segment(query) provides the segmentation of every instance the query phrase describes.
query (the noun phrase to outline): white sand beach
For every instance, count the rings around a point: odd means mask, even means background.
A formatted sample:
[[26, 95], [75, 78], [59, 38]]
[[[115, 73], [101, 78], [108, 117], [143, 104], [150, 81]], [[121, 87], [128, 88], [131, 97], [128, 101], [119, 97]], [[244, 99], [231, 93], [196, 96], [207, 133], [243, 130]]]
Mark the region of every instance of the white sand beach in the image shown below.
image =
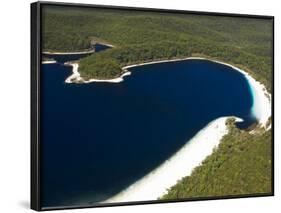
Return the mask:
[[[249, 83], [250, 87], [252, 91], [254, 103], [252, 107], [252, 112], [254, 116], [258, 119], [259, 125], [261, 127], [266, 127], [266, 124], [268, 120], [271, 116], [271, 95], [267, 90], [264, 85], [256, 80], [248, 73], [232, 65], [218, 61], [212, 60], [213, 61], [217, 63], [223, 64], [232, 68], [238, 71], [244, 75], [247, 79]], [[270, 124], [267, 128], [267, 130], [271, 128]]]
[[72, 66], [73, 67], [72, 70], [72, 75], [69, 76], [65, 81], [65, 83], [71, 83], [75, 80], [76, 81], [80, 81], [83, 79], [80, 77], [80, 73], [78, 71], [78, 67], [79, 67], [78, 63], [74, 63], [66, 62], [67, 63], [63, 63], [68, 66]]
[[[167, 189], [176, 184], [178, 180], [186, 176], [190, 175], [193, 169], [201, 164], [204, 159], [213, 152], [213, 151], [218, 145], [223, 136], [229, 132], [225, 123], [229, 117], [222, 117], [213, 121], [200, 131], [190, 140], [176, 153], [171, 158], [167, 160], [160, 166], [121, 192], [109, 199], [103, 202], [122, 202], [148, 200], [155, 200], [165, 194]], [[268, 120], [271, 116], [271, 96], [267, 91], [264, 85], [257, 81], [250, 75], [246, 72], [229, 64], [213, 60], [210, 60], [228, 66], [241, 73], [246, 77], [249, 82], [253, 95], [254, 103], [252, 109], [253, 114], [258, 120], [260, 127], [265, 127]], [[184, 59], [165, 60], [139, 64], [124, 67], [126, 70], [133, 67], [150, 64], [193, 59], [209, 60], [204, 58], [192, 57]], [[234, 118], [238, 121], [242, 120], [239, 118]], [[271, 129], [270, 125], [267, 129]]]
[[[192, 60], [196, 59], [201, 60], [207, 60], [211, 61], [228, 66], [241, 73], [246, 77], [248, 81], [252, 91], [254, 102], [252, 109], [253, 114], [259, 121], [260, 127], [265, 127], [268, 120], [271, 116], [271, 94], [268, 92], [263, 84], [257, 81], [248, 73], [243, 70], [236, 67], [230, 64], [214, 60], [204, 58], [200, 57], [187, 57], [189, 58], [177, 59], [163, 60], [136, 64], [123, 67], [122, 70], [125, 72], [121, 76], [113, 79], [93, 79], [85, 80], [81, 77], [78, 71], [79, 65], [78, 63], [64, 63], [69, 65], [73, 65], [73, 74], [66, 79], [65, 82], [68, 83], [78, 82], [83, 83], [102, 82], [115, 83], [119, 83], [123, 81], [125, 76], [131, 75], [131, 73], [128, 69], [139, 66], [142, 66], [151, 64], [171, 62], [187, 60]], [[270, 126], [266, 128], [270, 128]]]
[[131, 75], [131, 72], [126, 72], [124, 73], [119, 77], [111, 79], [90, 79], [86, 81], [83, 82], [85, 83], [98, 82], [102, 82], [115, 83], [119, 83], [125, 80], [124, 79], [123, 77]]
[[[43, 54], [61, 55], [70, 55], [75, 54], [73, 55], [86, 54], [95, 53], [95, 48], [91, 49], [82, 51], [70, 52], [56, 52], [44, 51]], [[97, 43], [105, 46], [111, 47], [111, 48], [115, 46], [112, 45], [107, 43], [103, 43], [99, 42]]]
[[[228, 131], [227, 127], [225, 123], [228, 117], [221, 117], [209, 123], [205, 128], [200, 131], [190, 140], [176, 153], [171, 158], [167, 160], [160, 166], [133, 184], [123, 191], [104, 202], [122, 202], [148, 200], [154, 200], [165, 194], [167, 189], [176, 184], [178, 180], [186, 176], [190, 175], [193, 169], [201, 164], [206, 157], [212, 153], [213, 149], [217, 147], [221, 139]], [[73, 74], [64, 81], [67, 83], [71, 83], [77, 81], [84, 83], [99, 82], [118, 83], [124, 81], [123, 77], [132, 74], [128, 70], [129, 68], [151, 64], [195, 59], [202, 60], [207, 60], [226, 65], [243, 74], [248, 81], [253, 95], [253, 101], [252, 114], [258, 119], [259, 127], [265, 127], [268, 120], [271, 116], [271, 95], [266, 89], [264, 85], [257, 81], [248, 73], [232, 65], [218, 61], [197, 57], [191, 57], [187, 58], [181, 59], [164, 60], [137, 64], [126, 66], [122, 68], [125, 73], [119, 77], [114, 79], [92, 79], [85, 81], [80, 77], [80, 73], [78, 71], [79, 63], [66, 63], [66, 64], [73, 66]], [[236, 122], [242, 119], [236, 118]], [[270, 124], [267, 129], [271, 128]]]
[[44, 51], [43, 54], [47, 54], [58, 55], [70, 55], [75, 54], [73, 55], [78, 54], [76, 55], [83, 54], [94, 53], [95, 51], [95, 49], [91, 49], [89, 50], [82, 51], [72, 52], [54, 52]]
[[124, 79], [123, 77], [131, 75], [131, 72], [128, 71], [124, 73], [119, 77], [111, 79], [93, 79], [85, 80], [81, 77], [79, 71], [78, 73], [79, 64], [77, 63], [66, 62], [65, 65], [69, 65], [73, 67], [72, 73], [65, 81], [65, 83], [71, 83], [75, 82], [84, 83], [101, 82], [115, 83], [119, 83], [123, 81]]
[[253, 78], [249, 73], [230, 64], [229, 64], [215, 60], [199, 57], [187, 57], [189, 58], [176, 59], [164, 60], [149, 62], [142, 63], [131, 65], [130, 65], [123, 67], [123, 70], [127, 70], [134, 67], [147, 65], [152, 64], [171, 62], [188, 60], [192, 60], [196, 59], [201, 60], [207, 60], [228, 66], [241, 73], [247, 78], [253, 94], [254, 103], [252, 109], [253, 114], [259, 121], [260, 127], [265, 127], [268, 120], [271, 116], [271, 95], [267, 90], [264, 85]]
[[133, 184], [131, 186], [120, 193], [103, 202], [123, 202], [132, 201], [155, 200], [166, 193], [166, 189], [174, 185], [183, 177], [190, 175], [193, 169], [201, 163], [207, 156], [211, 154], [213, 150], [219, 143], [222, 137], [228, 132], [227, 127], [225, 123], [228, 117], [223, 117], [215, 120], [208, 124], [205, 128], [200, 131], [187, 143], [176, 153], [169, 159], [164, 162], [163, 164], [141, 179]]
[[45, 60], [47, 61], [42, 61], [42, 64], [51, 64], [58, 63], [54, 60]]
[[105, 46], [112, 47], [110, 48], [116, 47], [114, 45], [104, 42], [96, 42], [96, 44], [100, 44]]

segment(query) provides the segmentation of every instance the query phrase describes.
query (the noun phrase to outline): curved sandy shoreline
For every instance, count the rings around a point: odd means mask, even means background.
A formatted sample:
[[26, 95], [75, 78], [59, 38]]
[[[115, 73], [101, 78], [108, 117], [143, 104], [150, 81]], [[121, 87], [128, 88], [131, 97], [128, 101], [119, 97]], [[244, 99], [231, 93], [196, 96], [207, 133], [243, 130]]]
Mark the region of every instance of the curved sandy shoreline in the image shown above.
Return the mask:
[[[209, 155], [212, 154], [213, 149], [216, 148], [223, 136], [227, 134], [228, 130], [225, 122], [230, 117], [221, 117], [209, 123], [206, 127], [201, 130], [176, 153], [157, 168], [121, 192], [114, 196], [103, 202], [125, 202], [132, 201], [155, 200], [165, 194], [167, 189], [171, 187], [177, 183], [177, 181], [186, 176], [190, 175], [193, 169], [201, 164], [204, 159]], [[123, 77], [132, 73], [127, 70], [130, 68], [152, 64], [176, 61], [190, 60], [192, 59], [207, 60], [228, 66], [241, 73], [245, 76], [249, 83], [253, 96], [254, 103], [252, 107], [252, 114], [258, 119], [259, 127], [265, 128], [268, 120], [271, 116], [271, 96], [266, 89], [264, 85], [257, 81], [248, 73], [232, 65], [222, 62], [199, 57], [188, 57], [190, 58], [155, 61], [126, 66], [122, 68], [125, 73], [118, 78], [102, 80], [98, 79], [92, 79], [85, 81], [81, 78], [78, 69], [79, 65], [76, 63], [67, 63], [73, 67], [73, 74], [66, 79], [66, 83], [71, 83], [77, 80], [82, 80], [82, 83], [101, 82], [118, 83], [124, 81]], [[268, 129], [272, 128], [270, 124], [267, 128]], [[236, 118], [237, 121], [242, 119]]]
[[[133, 184], [123, 191], [109, 199], [103, 202], [125, 202], [132, 201], [155, 200], [165, 194], [167, 189], [176, 184], [178, 180], [182, 178], [191, 174], [192, 170], [196, 167], [201, 164], [202, 160], [212, 153], [214, 148], [218, 145], [223, 136], [228, 133], [228, 129], [225, 123], [229, 117], [221, 117], [209, 123], [206, 127], [201, 130], [190, 140], [177, 152], [173, 156], [151, 172], [138, 181]], [[237, 118], [236, 118], [236, 120], [242, 120]]]
[[74, 52], [47, 52], [49, 51], [42, 52], [43, 54], [58, 55], [70, 55], [75, 54], [73, 55], [78, 54], [76, 55], [83, 54], [94, 53], [95, 51], [95, 49], [91, 49], [91, 50], [80, 51]]
[[271, 95], [267, 90], [264, 85], [253, 78], [250, 74], [245, 71], [234, 66], [226, 63], [214, 60], [211, 61], [228, 66], [238, 71], [244, 75], [248, 81], [252, 92], [254, 103], [251, 110], [253, 114], [258, 120], [259, 126], [265, 128], [267, 130], [271, 128], [271, 126], [266, 127], [267, 122], [268, 120], [271, 116]]
[[51, 64], [58, 63], [54, 60], [45, 60], [47, 61], [42, 61], [42, 64]]
[[[123, 70], [127, 70], [134, 67], [147, 65], [152, 64], [171, 62], [181, 61], [188, 60], [206, 60], [225, 65], [241, 73], [245, 76], [249, 83], [250, 87], [251, 88], [254, 101], [254, 103], [252, 107], [252, 111], [253, 115], [257, 118], [260, 126], [265, 128], [268, 120], [271, 116], [271, 94], [269, 93], [264, 85], [253, 78], [250, 74], [245, 71], [230, 64], [223, 62], [221, 62], [216, 60], [199, 57], [187, 57], [189, 58], [178, 59], [164, 60], [149, 62], [141, 63], [139, 64], [129, 65], [122, 68]], [[267, 129], [271, 129], [270, 125]]]
[[79, 71], [78, 73], [79, 64], [77, 63], [66, 62], [65, 65], [73, 66], [72, 73], [65, 81], [65, 83], [75, 83], [73, 82], [84, 83], [101, 82], [115, 83], [119, 83], [123, 81], [125, 76], [131, 75], [131, 72], [126, 72], [124, 73], [119, 77], [111, 79], [93, 79], [85, 80], [81, 77]]
[[[198, 60], [206, 60], [225, 65], [241, 73], [245, 76], [249, 83], [250, 87], [252, 91], [254, 102], [252, 109], [253, 116], [257, 117], [260, 127], [266, 128], [266, 124], [268, 120], [271, 116], [271, 95], [266, 89], [264, 85], [253, 78], [249, 73], [230, 64], [222, 62], [215, 60], [199, 57], [187, 57], [189, 58], [177, 59], [164, 60], [149, 62], [142, 63], [131, 65], [125, 66], [121, 69], [125, 72], [120, 76], [113, 79], [94, 79], [84, 80], [80, 75], [78, 71], [79, 65], [78, 63], [64, 63], [73, 66], [73, 74], [66, 79], [65, 82], [68, 83], [78, 82], [81, 83], [104, 82], [113, 83], [119, 83], [123, 81], [125, 76], [131, 75], [131, 73], [128, 69], [139, 66], [142, 66], [152, 64], [171, 62], [197, 59]], [[270, 124], [266, 129], [272, 128]]]
[[[82, 54], [87, 54], [94, 53], [96, 52], [95, 48], [91, 49], [82, 51], [70, 52], [52, 52], [46, 51], [42, 52], [43, 54], [58, 55], [66, 55], [79, 54], [77, 55]], [[105, 46], [112, 47], [110, 48], [114, 47], [113, 45], [105, 43], [98, 42], [95, 44], [100, 44]]]
[[96, 44], [100, 44], [105, 46], [112, 47], [110, 48], [116, 47], [114, 45], [104, 42], [96, 42]]
[[[186, 176], [190, 175], [193, 169], [201, 164], [204, 159], [213, 152], [213, 149], [217, 147], [222, 137], [229, 132], [225, 123], [229, 117], [222, 117], [213, 121], [200, 131], [190, 140], [179, 151], [157, 168], [133, 184], [123, 191], [103, 202], [122, 202], [148, 200], [155, 200], [165, 194], [167, 189], [175, 185], [177, 181]], [[165, 60], [132, 65], [124, 67], [126, 70], [133, 67], [165, 62], [186, 60], [193, 59], [208, 60], [228, 66], [241, 73], [245, 76], [248, 81], [252, 91], [254, 102], [252, 109], [252, 113], [258, 120], [259, 126], [265, 128], [268, 120], [271, 116], [271, 96], [266, 89], [264, 85], [257, 81], [248, 73], [232, 65], [225, 63], [219, 61], [196, 57], [192, 57], [184, 59]], [[270, 124], [267, 128], [268, 129], [272, 128]], [[237, 121], [242, 119], [236, 118]]]

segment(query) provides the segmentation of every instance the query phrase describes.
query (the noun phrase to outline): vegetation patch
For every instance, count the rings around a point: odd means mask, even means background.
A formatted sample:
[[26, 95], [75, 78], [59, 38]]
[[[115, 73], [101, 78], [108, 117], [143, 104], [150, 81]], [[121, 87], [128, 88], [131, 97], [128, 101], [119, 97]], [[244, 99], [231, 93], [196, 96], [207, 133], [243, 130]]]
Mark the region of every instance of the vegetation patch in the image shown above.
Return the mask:
[[271, 91], [272, 47], [272, 21], [268, 20], [234, 17], [218, 17], [203, 15], [169, 13], [169, 14], [151, 12], [104, 9], [84, 8], [76, 8], [53, 6], [43, 8], [43, 51], [49, 51], [68, 52], [85, 50], [90, 48], [91, 41], [102, 41], [114, 45], [114, 47], [103, 52], [93, 54], [87, 58], [81, 59], [80, 64], [79, 71], [84, 79], [95, 78], [114, 78], [122, 73], [122, 67], [127, 65], [158, 60], [188, 57], [192, 54], [200, 54], [209, 57], [247, 69], [255, 79], [264, 84], [270, 92]]

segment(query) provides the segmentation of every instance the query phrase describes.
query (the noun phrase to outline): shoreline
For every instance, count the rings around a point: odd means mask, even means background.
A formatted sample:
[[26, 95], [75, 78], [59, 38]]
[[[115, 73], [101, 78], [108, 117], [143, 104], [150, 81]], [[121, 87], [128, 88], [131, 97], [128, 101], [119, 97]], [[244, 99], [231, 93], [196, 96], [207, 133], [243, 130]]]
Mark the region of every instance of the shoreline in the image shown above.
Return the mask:
[[[146, 200], [155, 200], [162, 196], [167, 192], [166, 190], [173, 186], [182, 178], [190, 175], [193, 169], [201, 164], [207, 156], [209, 156], [218, 145], [223, 136], [228, 133], [228, 129], [225, 123], [227, 119], [231, 117], [220, 117], [210, 122], [207, 126], [202, 129], [192, 138], [177, 152], [158, 167], [119, 193], [104, 201], [105, 203], [112, 202], [122, 202]], [[258, 126], [249, 133], [255, 134], [257, 127], [261, 127], [267, 130], [271, 128], [271, 124], [266, 128], [267, 121], [271, 116], [271, 94], [266, 90], [265, 86], [253, 78], [249, 73], [230, 64], [229, 64], [215, 60], [198, 57], [190, 57], [182, 59], [176, 59], [148, 62], [126, 66], [121, 69], [126, 72], [117, 78], [104, 80], [92, 79], [85, 81], [80, 77], [80, 73], [78, 71], [79, 63], [69, 63], [67, 64], [73, 66], [73, 74], [66, 79], [66, 83], [70, 83], [82, 79], [81, 83], [101, 82], [118, 83], [124, 81], [123, 77], [132, 74], [127, 70], [130, 68], [152, 64], [196, 59], [201, 60], [206, 60], [221, 64], [230, 67], [235, 71], [242, 73], [248, 81], [253, 97], [253, 105], [251, 110], [253, 114], [258, 120]], [[241, 121], [241, 119], [235, 117], [236, 121]]]
[[266, 128], [266, 124], [268, 120], [271, 116], [271, 94], [269, 93], [264, 85], [255, 79], [247, 72], [233, 65], [223, 62], [217, 60], [200, 57], [186, 57], [188, 58], [176, 59], [171, 59], [148, 62], [141, 63], [137, 64], [129, 65], [122, 68], [123, 70], [127, 70], [134, 67], [143, 66], [151, 64], [164, 63], [180, 61], [191, 60], [205, 60], [213, 62], [224, 65], [230, 67], [234, 70], [239, 72], [244, 75], [248, 82], [249, 83], [253, 98], [254, 103], [251, 110], [254, 117], [255, 116], [258, 120], [259, 126], [264, 128], [267, 130], [271, 128], [271, 124]]
[[213, 152], [213, 149], [217, 147], [222, 137], [228, 133], [228, 128], [225, 121], [229, 118], [235, 118], [236, 121], [243, 121], [239, 118], [230, 116], [228, 117], [223, 117], [213, 120], [202, 129], [193, 137], [178, 151], [174, 155], [152, 171], [139, 180], [134, 183], [124, 190], [103, 202], [105, 203], [116, 202], [125, 202], [147, 200], [155, 200], [164, 195], [170, 187], [176, 184], [178, 180], [191, 174], [194, 168], [200, 165], [205, 158]]
[[95, 51], [95, 49], [90, 49], [92, 50], [88, 50], [73, 52], [52, 52], [46, 51], [42, 52], [42, 54], [55, 55], [66, 55], [79, 54], [77, 55], [81, 54], [85, 54], [94, 53]]
[[94, 43], [99, 44], [110, 47], [112, 48], [115, 47], [114, 45], [104, 42], [96, 42]]
[[250, 74], [243, 70], [232, 65], [222, 62], [214, 60], [211, 60], [211, 61], [228, 66], [237, 71], [243, 74], [246, 78], [247, 79], [252, 93], [253, 101], [254, 102], [251, 110], [254, 117], [255, 116], [258, 120], [258, 126], [264, 128], [267, 130], [271, 128], [271, 124], [270, 126], [266, 128], [266, 125], [268, 120], [271, 116], [271, 94], [269, 93], [264, 85], [252, 77]]
[[45, 64], [53, 64], [58, 62], [54, 60], [45, 60], [47, 61], [43, 61], [40, 63]]
[[115, 83], [119, 83], [123, 81], [124, 81], [124, 79], [123, 77], [131, 75], [131, 72], [128, 71], [124, 73], [120, 76], [116, 78], [110, 79], [93, 79], [85, 80], [81, 77], [79, 72], [78, 71], [79, 65], [80, 64], [76, 63], [67, 62], [63, 64], [66, 65], [71, 66], [73, 67], [72, 72], [72, 73], [65, 81], [65, 83], [84, 83], [101, 82]]
[[[173, 156], [151, 172], [121, 192], [103, 202], [121, 202], [145, 200], [155, 200], [162, 196], [167, 192], [166, 190], [173, 186], [182, 178], [190, 175], [193, 169], [200, 165], [208, 155], [212, 154], [214, 148], [215, 148], [219, 145], [221, 138], [229, 132], [225, 123], [228, 117], [223, 117], [215, 120], [210, 123], [204, 128], [201, 130], [192, 138], [176, 153]], [[266, 90], [265, 86], [253, 78], [249, 73], [230, 64], [229, 64], [215, 60], [198, 57], [190, 57], [185, 59], [180, 59], [164, 60], [130, 65], [122, 68], [124, 69], [151, 64], [162, 63], [173, 61], [179, 61], [195, 59], [203, 60], [207, 60], [228, 66], [244, 75], [247, 80], [248, 80], [253, 97], [254, 102], [251, 110], [253, 114], [258, 120], [258, 127], [262, 127], [266, 131], [270, 129], [272, 125], [266, 126], [268, 120], [271, 116], [271, 94]], [[236, 121], [242, 120], [236, 117]], [[249, 133], [255, 133], [255, 129]], [[203, 144], [204, 141], [208, 143]]]
[[74, 80], [79, 82], [79, 81], [83, 79], [80, 77], [80, 73], [78, 71], [78, 67], [79, 67], [78, 63], [65, 62], [64, 65], [68, 66], [72, 66], [72, 74], [68, 77], [65, 79], [65, 83], [72, 83]]
[[64, 64], [74, 65], [75, 69], [73, 69], [73, 74], [64, 81], [67, 83], [89, 83], [96, 82], [119, 83], [125, 80], [123, 77], [131, 75], [131, 73], [128, 69], [140, 66], [143, 66], [151, 64], [164, 63], [180, 61], [191, 60], [206, 60], [224, 65], [230, 67], [234, 70], [239, 72], [243, 74], [248, 81], [253, 95], [254, 103], [252, 109], [253, 116], [255, 116], [258, 120], [259, 126], [264, 128], [267, 130], [271, 128], [271, 124], [266, 128], [266, 124], [268, 120], [271, 115], [271, 95], [263, 84], [254, 79], [250, 74], [243, 70], [230, 64], [223, 62], [211, 59], [200, 57], [186, 57], [188, 58], [162, 60], [129, 65], [122, 67], [122, 70], [125, 72], [117, 78], [109, 79], [94, 79], [84, 80], [80, 75], [78, 71], [79, 65], [78, 63], [72, 63], [68, 62]]
[[[45, 51], [41, 52], [44, 54], [53, 55], [70, 55], [74, 54], [72, 55], [78, 54], [76, 55], [83, 54], [88, 54], [95, 53], [96, 51], [94, 47], [93, 49], [85, 50], [78, 51], [74, 52], [59, 52]], [[114, 46], [110, 44], [98, 42], [95, 44], [100, 44], [108, 47], [113, 48]]]

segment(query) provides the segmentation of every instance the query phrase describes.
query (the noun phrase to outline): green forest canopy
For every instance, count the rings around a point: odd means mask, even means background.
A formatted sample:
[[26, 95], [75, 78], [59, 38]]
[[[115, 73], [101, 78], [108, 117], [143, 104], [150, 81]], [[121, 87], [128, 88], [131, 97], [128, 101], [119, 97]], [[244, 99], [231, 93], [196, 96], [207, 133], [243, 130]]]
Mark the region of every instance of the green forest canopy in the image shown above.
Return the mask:
[[250, 134], [249, 132], [237, 129], [234, 125], [234, 121], [230, 119], [229, 124], [230, 133], [225, 136], [220, 143], [218, 148], [214, 150], [214, 152], [204, 160], [201, 166], [197, 167], [193, 170], [192, 175], [182, 178], [175, 186], [171, 187], [161, 199], [173, 199], [190, 198], [216, 196], [235, 195], [267, 194], [272, 192], [272, 185], [271, 181], [272, 177], [271, 138], [271, 131], [262, 131], [258, 134]]
[[91, 41], [102, 41], [114, 45], [114, 48], [95, 54], [81, 60], [79, 70], [83, 78], [110, 78], [117, 77], [123, 72], [121, 68], [126, 65], [162, 59], [181, 58], [197, 55], [220, 60], [235, 65], [248, 71], [258, 80], [265, 84], [271, 92], [272, 47], [272, 21], [269, 19], [260, 19], [236, 17], [225, 17], [189, 14], [164, 13], [156, 12], [93, 8], [76, 8], [64, 6], [44, 6], [43, 13], [43, 51], [65, 51], [65, 52], [89, 49]]

